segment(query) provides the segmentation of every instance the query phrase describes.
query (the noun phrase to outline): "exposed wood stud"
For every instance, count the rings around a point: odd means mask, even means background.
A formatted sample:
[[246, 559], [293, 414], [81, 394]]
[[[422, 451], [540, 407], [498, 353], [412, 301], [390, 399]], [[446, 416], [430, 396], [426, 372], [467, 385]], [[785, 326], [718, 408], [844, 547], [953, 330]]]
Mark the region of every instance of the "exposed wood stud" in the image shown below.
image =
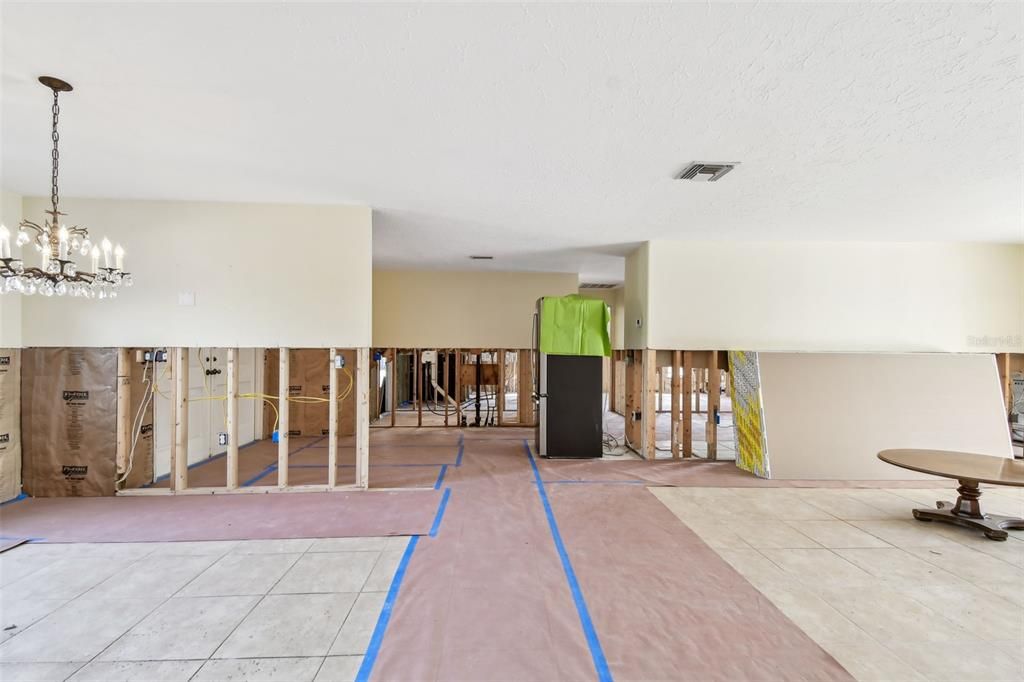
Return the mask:
[[238, 396], [239, 390], [238, 361], [238, 352], [236, 348], [227, 348], [226, 387], [226, 428], [228, 440], [226, 456], [226, 487], [230, 489], [238, 488], [239, 460], [238, 462], [239, 444]]
[[720, 404], [721, 388], [721, 372], [718, 365], [718, 351], [709, 352], [708, 368], [707, 399], [707, 424], [706, 428], [707, 456], [709, 460], [717, 460], [717, 422]]
[[329, 393], [328, 416], [328, 478], [327, 485], [330, 490], [337, 486], [338, 423], [338, 372], [335, 365], [337, 354], [337, 348], [330, 348], [329, 353]]
[[440, 383], [444, 396], [444, 426], [449, 427], [449, 405], [450, 399], [448, 382], [449, 370], [449, 357], [448, 350], [444, 349], [444, 362], [443, 373], [441, 368], [440, 355], [442, 351], [438, 350], [438, 361], [437, 365], [439, 373], [441, 373], [441, 379]]
[[455, 361], [455, 390], [456, 412], [456, 426], [462, 427], [462, 387], [461, 383], [462, 367], [462, 353], [459, 348], [454, 349]]
[[656, 408], [657, 384], [656, 351], [652, 350], [644, 350], [642, 365], [643, 376], [642, 380], [643, 388], [643, 401], [641, 419], [643, 433], [642, 437], [643, 457], [652, 460], [656, 459], [656, 428], [657, 412]]
[[693, 456], [692, 410], [693, 406], [693, 356], [691, 351], [683, 351], [682, 356], [683, 368], [681, 372], [683, 384], [682, 389], [682, 403], [683, 407], [682, 420], [682, 456], [687, 457]]
[[533, 350], [518, 350], [518, 390], [517, 403], [519, 423], [522, 426], [534, 426], [536, 421], [535, 407], [533, 397], [534, 384], [532, 370]]
[[289, 412], [290, 358], [290, 350], [282, 346], [279, 350], [279, 388], [278, 405], [279, 417], [278, 432], [279, 436], [278, 447], [278, 488], [288, 487], [289, 439]]
[[672, 457], [677, 460], [680, 456], [680, 393], [682, 385], [681, 356], [681, 351], [676, 350], [672, 354], [673, 360], [671, 376], [671, 445]]
[[368, 488], [369, 444], [369, 348], [364, 347], [357, 349], [356, 376], [356, 432], [355, 436], [356, 454], [356, 477], [355, 484], [357, 488], [364, 489]]
[[131, 378], [132, 368], [130, 360], [130, 352], [128, 348], [118, 348], [117, 360], [116, 405], [116, 470], [118, 479], [127, 470], [131, 438]]
[[503, 426], [505, 402], [505, 366], [506, 352], [504, 348], [497, 351], [497, 364], [498, 376], [497, 380], [498, 386], [496, 402], [497, 416], [497, 426]]
[[391, 363], [390, 370], [388, 374], [389, 378], [390, 392], [390, 426], [394, 427], [396, 423], [397, 399], [397, 385], [398, 349], [396, 348], [390, 349], [391, 355]]
[[189, 440], [188, 426], [189, 386], [189, 348], [177, 347], [174, 350], [173, 380], [173, 402], [172, 411], [174, 415], [174, 444], [172, 450], [171, 488], [176, 491], [186, 490], [188, 486], [188, 462]]
[[421, 349], [415, 349], [413, 354], [414, 366], [414, 381], [415, 399], [417, 414], [417, 426], [422, 427], [422, 404], [423, 400], [422, 361]]

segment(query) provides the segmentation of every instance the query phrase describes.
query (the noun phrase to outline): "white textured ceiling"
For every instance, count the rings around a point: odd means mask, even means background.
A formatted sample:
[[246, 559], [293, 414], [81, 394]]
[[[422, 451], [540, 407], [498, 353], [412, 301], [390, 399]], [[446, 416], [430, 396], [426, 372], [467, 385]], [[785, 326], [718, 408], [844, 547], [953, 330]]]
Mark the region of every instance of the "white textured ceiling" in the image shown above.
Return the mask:
[[[62, 102], [62, 189], [71, 196], [370, 204], [376, 210], [374, 252], [378, 265], [579, 271], [585, 279], [620, 278], [623, 254], [636, 242], [654, 238], [806, 240], [945, 240], [1024, 241], [1024, 3], [748, 4], [602, 5], [14, 4], [2, 7], [2, 185], [23, 195], [48, 193], [49, 101], [37, 75], [57, 74], [77, 86]], [[691, 160], [743, 162], [718, 184], [683, 183], [672, 176]], [[496, 256], [489, 264], [468, 261], [477, 252]]]

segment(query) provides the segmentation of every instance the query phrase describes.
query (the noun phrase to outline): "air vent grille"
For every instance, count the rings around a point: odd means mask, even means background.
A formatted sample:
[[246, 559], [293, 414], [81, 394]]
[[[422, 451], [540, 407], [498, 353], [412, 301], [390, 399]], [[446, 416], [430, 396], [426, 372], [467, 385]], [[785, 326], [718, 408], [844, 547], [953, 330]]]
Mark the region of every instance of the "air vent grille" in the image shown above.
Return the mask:
[[690, 165], [681, 172], [676, 179], [709, 182], [714, 182], [719, 180], [726, 174], [735, 168], [738, 163], [718, 163], [696, 162]]
[[472, 260], [493, 260], [494, 258], [493, 256], [485, 255], [471, 255], [468, 257]]
[[581, 283], [578, 288], [585, 289], [607, 289], [614, 288], [619, 285], [612, 283]]

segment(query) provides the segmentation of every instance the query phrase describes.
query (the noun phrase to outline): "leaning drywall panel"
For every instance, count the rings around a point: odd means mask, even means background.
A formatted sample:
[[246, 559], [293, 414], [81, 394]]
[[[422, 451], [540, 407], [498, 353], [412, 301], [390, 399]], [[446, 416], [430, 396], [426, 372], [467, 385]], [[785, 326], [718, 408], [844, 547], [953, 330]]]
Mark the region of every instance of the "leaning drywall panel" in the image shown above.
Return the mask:
[[1005, 457], [1012, 456], [994, 357], [986, 354], [928, 354], [758, 353], [772, 478], [785, 479], [891, 480], [932, 478], [893, 467], [877, 459], [876, 452], [889, 448], [925, 448], [963, 451]]
[[0, 502], [9, 500], [18, 496], [21, 491], [21, 448], [20, 423], [21, 403], [20, 350], [11, 348], [2, 348], [0, 352]]
[[43, 497], [113, 495], [115, 479], [117, 350], [113, 348], [29, 348], [22, 351], [22, 432], [24, 489], [29, 495]]

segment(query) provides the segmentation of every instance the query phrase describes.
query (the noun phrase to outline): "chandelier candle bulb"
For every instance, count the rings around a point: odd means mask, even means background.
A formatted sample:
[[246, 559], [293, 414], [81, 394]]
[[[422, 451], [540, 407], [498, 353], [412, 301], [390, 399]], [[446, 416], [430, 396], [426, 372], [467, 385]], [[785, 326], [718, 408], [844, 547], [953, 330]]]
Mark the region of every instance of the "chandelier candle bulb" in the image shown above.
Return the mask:
[[0, 224], [0, 258], [11, 258], [10, 237], [10, 233], [8, 229], [5, 225]]
[[98, 271], [98, 265], [100, 252], [98, 247], [93, 246], [91, 252], [91, 271], [95, 273]]
[[59, 241], [58, 244], [58, 258], [61, 260], [68, 260], [68, 244], [69, 234], [65, 225], [61, 225], [58, 234]]
[[110, 258], [112, 247], [111, 242], [106, 238], [104, 238], [101, 243], [103, 253], [104, 261], [104, 268], [111, 268]]
[[115, 258], [115, 267], [119, 270], [123, 270], [124, 250], [119, 243], [117, 244], [114, 250]]

